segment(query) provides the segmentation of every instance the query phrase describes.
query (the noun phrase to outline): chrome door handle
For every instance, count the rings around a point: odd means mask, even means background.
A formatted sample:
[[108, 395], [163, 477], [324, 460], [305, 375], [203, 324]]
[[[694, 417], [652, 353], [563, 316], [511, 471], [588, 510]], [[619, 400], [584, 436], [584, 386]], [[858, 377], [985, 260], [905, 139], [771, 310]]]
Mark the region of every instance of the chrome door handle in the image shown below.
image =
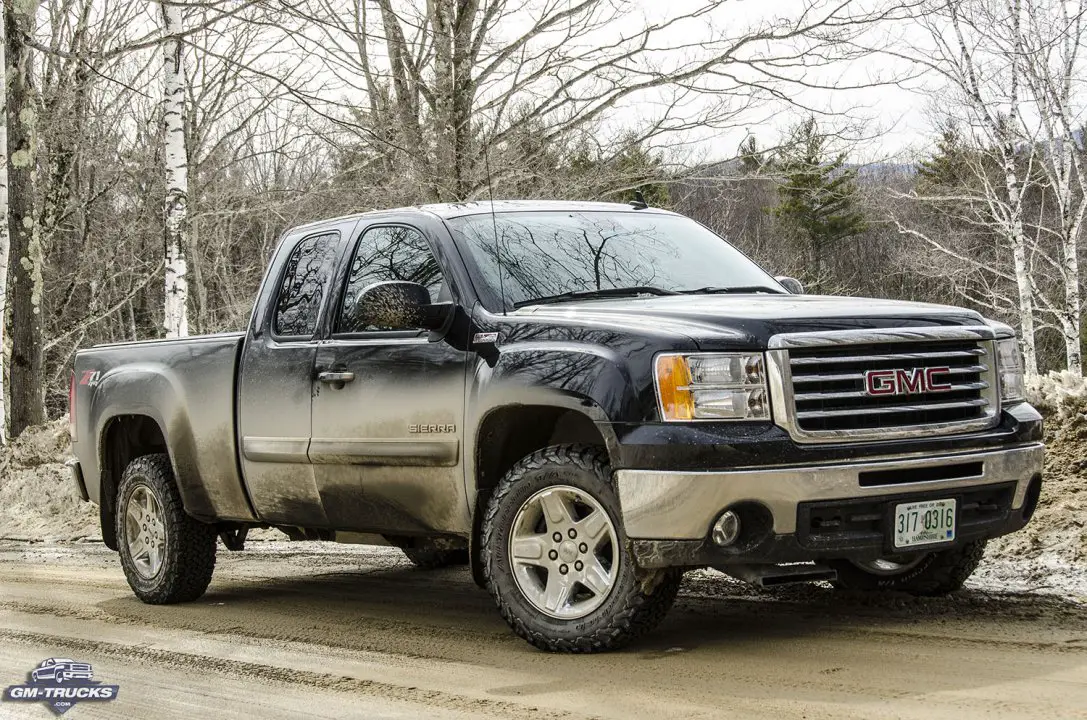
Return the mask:
[[341, 384], [351, 382], [355, 379], [354, 373], [347, 371], [325, 371], [318, 374], [318, 381], [325, 383], [339, 383]]

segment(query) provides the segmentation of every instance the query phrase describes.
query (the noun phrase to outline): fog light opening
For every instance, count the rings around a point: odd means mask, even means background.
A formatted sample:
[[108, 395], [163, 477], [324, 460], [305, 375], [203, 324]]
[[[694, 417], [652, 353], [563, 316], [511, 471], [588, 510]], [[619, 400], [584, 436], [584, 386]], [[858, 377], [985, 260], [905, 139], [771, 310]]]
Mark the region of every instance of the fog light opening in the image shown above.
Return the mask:
[[711, 536], [714, 543], [719, 546], [724, 547], [730, 546], [739, 538], [741, 530], [741, 524], [739, 515], [735, 512], [731, 510], [727, 510], [720, 515], [713, 525]]

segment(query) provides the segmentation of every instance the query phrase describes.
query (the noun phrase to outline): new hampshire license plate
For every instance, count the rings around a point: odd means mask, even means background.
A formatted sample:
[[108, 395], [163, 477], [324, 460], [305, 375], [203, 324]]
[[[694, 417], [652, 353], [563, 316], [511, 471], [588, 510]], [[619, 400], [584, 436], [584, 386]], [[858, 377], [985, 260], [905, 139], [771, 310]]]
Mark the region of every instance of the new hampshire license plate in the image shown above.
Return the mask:
[[946, 499], [902, 504], [896, 505], [894, 523], [894, 547], [905, 548], [952, 541], [955, 539], [956, 507], [956, 499]]

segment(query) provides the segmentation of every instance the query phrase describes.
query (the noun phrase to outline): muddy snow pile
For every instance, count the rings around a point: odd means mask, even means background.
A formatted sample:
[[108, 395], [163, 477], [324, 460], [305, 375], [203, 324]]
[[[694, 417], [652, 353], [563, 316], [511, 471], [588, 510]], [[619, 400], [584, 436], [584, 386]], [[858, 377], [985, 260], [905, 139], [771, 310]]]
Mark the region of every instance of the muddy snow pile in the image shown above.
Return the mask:
[[97, 507], [81, 500], [64, 462], [69, 446], [67, 419], [63, 418], [26, 431], [7, 448], [0, 448], [0, 539], [57, 542], [100, 538]]
[[1041, 574], [1053, 566], [1069, 562], [1087, 573], [1087, 380], [1066, 372], [1055, 372], [1028, 382], [1028, 400], [1046, 415], [1046, 453], [1043, 490], [1039, 506], [1031, 523], [1022, 531], [1000, 539], [991, 544], [990, 556], [1003, 558], [1036, 560]]

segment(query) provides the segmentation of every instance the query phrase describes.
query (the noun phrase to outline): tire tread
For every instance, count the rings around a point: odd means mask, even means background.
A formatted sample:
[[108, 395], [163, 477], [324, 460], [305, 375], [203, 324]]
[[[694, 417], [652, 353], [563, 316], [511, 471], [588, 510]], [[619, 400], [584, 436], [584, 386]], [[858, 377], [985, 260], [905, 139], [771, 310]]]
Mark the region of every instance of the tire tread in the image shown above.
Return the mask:
[[[675, 600], [682, 580], [682, 571], [666, 571], [649, 593], [643, 592], [641, 582], [635, 582], [622, 598], [618, 609], [604, 627], [571, 640], [552, 637], [527, 625], [514, 611], [491, 575], [491, 537], [496, 530], [497, 516], [505, 498], [527, 474], [551, 466], [571, 464], [610, 482], [610, 473], [605, 449], [596, 446], [576, 445], [557, 445], [538, 450], [518, 462], [499, 483], [490, 499], [482, 525], [481, 558], [486, 583], [503, 617], [515, 633], [536, 647], [549, 652], [590, 653], [615, 650], [644, 635], [659, 625]], [[618, 527], [622, 542], [626, 538]]]
[[215, 566], [217, 533], [214, 526], [197, 521], [186, 513], [174, 477], [168, 455], [161, 453], [141, 456], [132, 461], [125, 470], [118, 491], [119, 500], [126, 498], [130, 486], [142, 479], [155, 490], [157, 497], [161, 502], [168, 541], [162, 576], [148, 588], [140, 585], [145, 582], [130, 565], [123, 543], [124, 508], [119, 506], [117, 514], [117, 528], [122, 564], [130, 585], [139, 599], [147, 604], [169, 604], [192, 601], [202, 596], [210, 583]]

